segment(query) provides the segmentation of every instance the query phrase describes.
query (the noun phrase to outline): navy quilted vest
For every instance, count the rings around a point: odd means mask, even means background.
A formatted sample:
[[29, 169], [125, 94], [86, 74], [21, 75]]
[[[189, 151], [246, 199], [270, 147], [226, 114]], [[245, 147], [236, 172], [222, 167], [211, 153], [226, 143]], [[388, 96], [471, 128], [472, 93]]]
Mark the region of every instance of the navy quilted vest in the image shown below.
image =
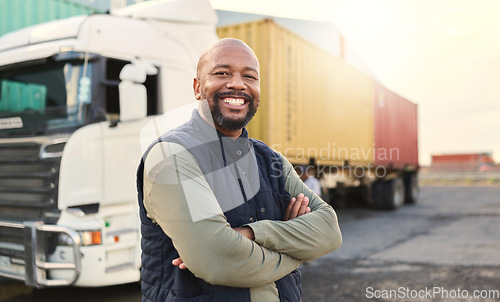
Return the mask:
[[[282, 175], [282, 164], [278, 155], [261, 141], [249, 139], [245, 128], [241, 137], [234, 141], [217, 132], [201, 118], [196, 109], [191, 120], [178, 128], [164, 134], [150, 147], [159, 142], [174, 142], [182, 145], [195, 157], [218, 200], [223, 199], [225, 193], [218, 181], [213, 172], [231, 166], [250, 152], [254, 152], [258, 168], [255, 170], [258, 176], [257, 190], [252, 191], [245, 182], [244, 171], [238, 168], [235, 173], [240, 174], [238, 178], [242, 203], [230, 205], [220, 204], [232, 228], [258, 220], [280, 220], [291, 196], [284, 190], [284, 179]], [[250, 289], [211, 285], [195, 276], [188, 270], [181, 270], [171, 264], [172, 260], [179, 256], [173, 245], [171, 239], [163, 233], [162, 229], [148, 218], [143, 203], [143, 162], [142, 160], [137, 173], [138, 198], [140, 207], [142, 260], [141, 281], [143, 302], [182, 301], [211, 301], [218, 302], [250, 301]], [[297, 270], [275, 282], [278, 289], [280, 301], [301, 301], [301, 291], [300, 272]], [[207, 141], [211, 135], [212, 139]]]

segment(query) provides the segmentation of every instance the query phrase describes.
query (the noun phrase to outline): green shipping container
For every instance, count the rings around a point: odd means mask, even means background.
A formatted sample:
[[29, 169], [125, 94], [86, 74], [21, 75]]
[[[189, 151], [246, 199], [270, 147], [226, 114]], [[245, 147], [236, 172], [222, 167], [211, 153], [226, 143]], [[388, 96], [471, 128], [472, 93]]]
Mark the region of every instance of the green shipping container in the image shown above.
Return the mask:
[[86, 15], [94, 13], [104, 13], [96, 9], [89, 7], [67, 0], [0, 0], [0, 36], [6, 33], [33, 25], [53, 20], [66, 18], [79, 15]]

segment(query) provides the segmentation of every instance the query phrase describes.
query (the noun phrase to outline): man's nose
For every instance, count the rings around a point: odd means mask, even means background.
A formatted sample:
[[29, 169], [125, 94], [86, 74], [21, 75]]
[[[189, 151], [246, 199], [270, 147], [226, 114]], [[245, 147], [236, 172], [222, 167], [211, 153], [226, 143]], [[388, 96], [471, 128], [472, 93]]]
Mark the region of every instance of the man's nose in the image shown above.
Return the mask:
[[227, 88], [235, 89], [238, 90], [242, 90], [246, 88], [246, 86], [244, 80], [242, 76], [238, 74], [234, 74], [229, 80], [227, 84]]

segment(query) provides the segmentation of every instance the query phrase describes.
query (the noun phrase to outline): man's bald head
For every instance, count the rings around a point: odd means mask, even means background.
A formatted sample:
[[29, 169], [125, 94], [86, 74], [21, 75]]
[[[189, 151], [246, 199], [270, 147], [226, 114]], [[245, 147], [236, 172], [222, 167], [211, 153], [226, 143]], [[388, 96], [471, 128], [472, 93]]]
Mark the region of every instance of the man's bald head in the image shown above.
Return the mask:
[[237, 47], [248, 50], [249, 54], [253, 56], [258, 64], [258, 60], [253, 50], [244, 42], [238, 39], [232, 38], [224, 38], [219, 40], [206, 49], [202, 54], [199, 59], [197, 66], [197, 77], [199, 78], [201, 75], [201, 71], [209, 58], [213, 53], [219, 49], [226, 47]]

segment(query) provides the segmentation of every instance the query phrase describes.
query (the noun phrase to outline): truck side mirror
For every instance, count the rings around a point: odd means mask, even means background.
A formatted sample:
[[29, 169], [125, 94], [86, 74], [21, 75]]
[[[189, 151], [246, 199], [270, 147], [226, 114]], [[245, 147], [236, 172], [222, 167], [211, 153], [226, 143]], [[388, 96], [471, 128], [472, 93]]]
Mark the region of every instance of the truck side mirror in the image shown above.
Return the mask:
[[145, 82], [147, 74], [145, 69], [139, 66], [130, 64], [124, 66], [120, 73], [120, 77], [121, 81], [118, 87], [119, 91], [120, 115], [120, 121], [124, 122], [141, 119], [147, 117], [147, 92], [145, 86], [141, 84]]

